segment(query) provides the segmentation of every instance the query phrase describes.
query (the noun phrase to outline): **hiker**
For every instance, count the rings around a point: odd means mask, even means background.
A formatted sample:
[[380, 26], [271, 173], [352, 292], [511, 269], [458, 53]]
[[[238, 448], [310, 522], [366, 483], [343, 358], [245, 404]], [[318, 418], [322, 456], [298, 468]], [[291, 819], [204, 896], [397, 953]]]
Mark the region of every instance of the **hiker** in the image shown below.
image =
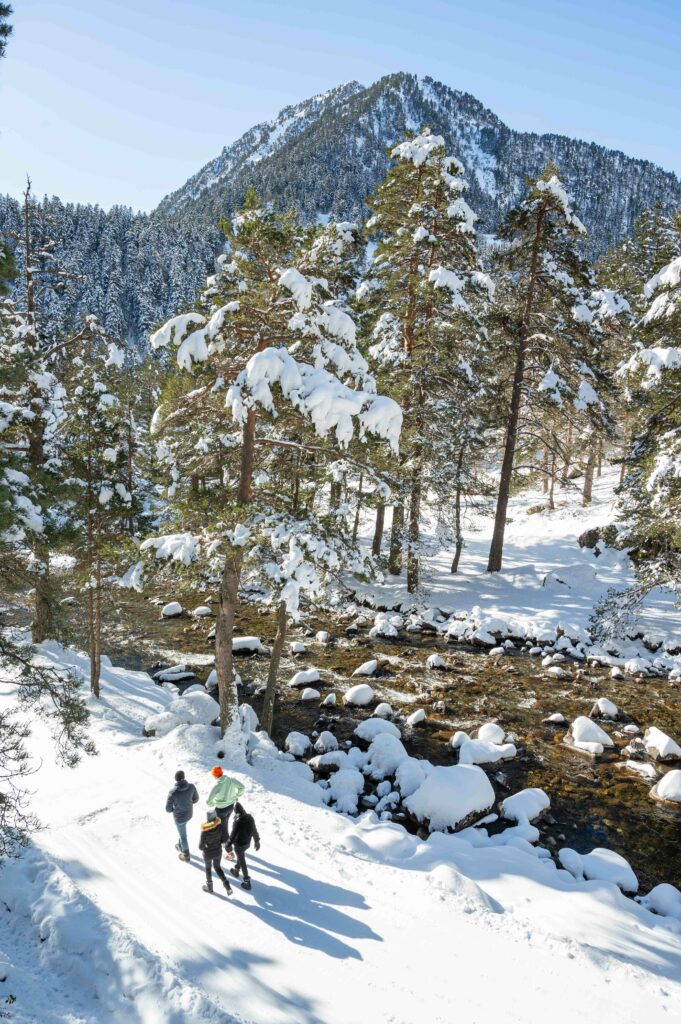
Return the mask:
[[232, 829], [229, 837], [228, 850], [234, 849], [236, 856], [236, 864], [229, 872], [237, 879], [242, 872], [243, 876], [241, 888], [247, 890], [252, 888], [244, 852], [249, 848], [251, 841], [255, 840], [255, 850], [260, 851], [260, 838], [252, 815], [246, 812], [242, 805], [237, 802], [234, 808], [235, 814]]
[[222, 852], [222, 821], [214, 810], [208, 810], [206, 822], [201, 824], [201, 835], [199, 843], [199, 848], [203, 853], [206, 877], [206, 882], [202, 887], [204, 892], [213, 893], [211, 866], [215, 871], [217, 876], [222, 882], [227, 894], [232, 895], [232, 889], [220, 863]]
[[[216, 781], [207, 798], [207, 806], [215, 810], [217, 815], [222, 820], [221, 841], [227, 847], [229, 836], [229, 819], [235, 803], [245, 790], [244, 786], [236, 780], [223, 774], [222, 767], [215, 765], [210, 773]], [[228, 851], [227, 854], [229, 859], [233, 860], [235, 856]]]
[[195, 786], [186, 780], [184, 771], [178, 770], [175, 774], [175, 786], [171, 789], [166, 802], [166, 812], [172, 813], [180, 840], [175, 847], [179, 852], [179, 859], [186, 862], [190, 860], [189, 848], [187, 838], [187, 824], [193, 816], [193, 805], [198, 802], [199, 796]]

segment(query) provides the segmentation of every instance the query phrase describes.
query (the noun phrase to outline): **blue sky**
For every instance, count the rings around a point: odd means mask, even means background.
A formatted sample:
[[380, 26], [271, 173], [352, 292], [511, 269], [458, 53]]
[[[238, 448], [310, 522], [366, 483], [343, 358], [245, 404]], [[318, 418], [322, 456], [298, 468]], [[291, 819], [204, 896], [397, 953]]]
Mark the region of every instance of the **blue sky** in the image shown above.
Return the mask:
[[428, 75], [476, 96], [514, 129], [551, 131], [592, 140], [654, 161], [681, 174], [680, 109], [681, 1], [547, 0], [343, 0], [274, 0], [15, 0], [14, 33], [0, 67], [0, 191], [18, 195], [29, 170], [37, 192], [109, 206], [117, 202], [148, 210], [252, 124], [273, 117], [283, 107], [352, 78], [368, 85], [386, 73], [402, 70]]

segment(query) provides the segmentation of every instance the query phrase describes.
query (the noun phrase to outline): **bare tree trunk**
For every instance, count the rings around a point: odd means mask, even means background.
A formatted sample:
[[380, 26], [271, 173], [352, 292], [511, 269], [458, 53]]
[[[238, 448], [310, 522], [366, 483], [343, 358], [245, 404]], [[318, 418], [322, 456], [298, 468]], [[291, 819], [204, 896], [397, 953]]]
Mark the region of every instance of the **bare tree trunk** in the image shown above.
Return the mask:
[[543, 453], [542, 465], [543, 483], [543, 493], [547, 494], [549, 486], [549, 455], [548, 448], [545, 447]]
[[570, 469], [572, 456], [573, 428], [571, 421], [568, 425], [565, 448], [565, 454], [563, 466], [562, 482], [562, 486], [566, 486], [568, 481], [568, 474]]
[[524, 303], [512, 390], [504, 452], [502, 463], [493, 535], [489, 553], [487, 571], [494, 572], [501, 570], [506, 519], [512, 479], [525, 372], [525, 365], [530, 328], [530, 320], [534, 303], [534, 297], [539, 267], [540, 243], [545, 214], [541, 209], [537, 217], [537, 223], [534, 240], [527, 295]]
[[277, 676], [287, 630], [287, 612], [286, 601], [280, 600], [277, 610], [277, 630], [272, 650], [263, 705], [261, 724], [263, 729], [271, 735], [273, 723]]
[[456, 474], [455, 511], [455, 533], [456, 543], [455, 552], [450, 571], [453, 574], [457, 573], [461, 554], [463, 547], [463, 539], [461, 517], [461, 496], [462, 486], [461, 479], [464, 450], [462, 445], [459, 451]]
[[593, 447], [590, 447], [586, 464], [583, 491], [583, 498], [582, 502], [583, 506], [589, 505], [592, 500], [592, 494], [594, 474], [596, 460]]
[[339, 507], [341, 499], [342, 489], [342, 483], [333, 481], [330, 486], [330, 508], [333, 512]]
[[360, 474], [359, 478], [356, 508], [353, 526], [352, 537], [352, 543], [355, 544], [357, 539], [361, 508], [362, 504], [363, 474]]
[[393, 575], [400, 575], [402, 568], [402, 548], [404, 525], [404, 508], [403, 504], [393, 506], [390, 543], [389, 560], [389, 572]]
[[598, 446], [597, 463], [597, 476], [599, 479], [602, 475], [603, 462], [604, 454], [604, 448], [603, 439], [599, 438]]
[[95, 577], [93, 645], [91, 656], [91, 689], [95, 697], [99, 699], [100, 695], [101, 653], [101, 593], [102, 589], [101, 578], [101, 562], [98, 556], [96, 560]]
[[554, 497], [556, 477], [556, 469], [557, 457], [554, 449], [551, 456], [550, 485], [548, 501], [548, 507], [550, 511], [555, 509]]
[[375, 527], [372, 545], [372, 553], [375, 557], [380, 555], [384, 528], [385, 512], [385, 503], [381, 500], [376, 507], [376, 512]]
[[415, 593], [419, 584], [419, 554], [418, 550], [420, 530], [421, 482], [420, 477], [415, 474], [413, 478], [410, 498], [407, 567], [407, 593]]
[[[134, 438], [132, 408], [131, 402], [128, 399], [127, 412], [127, 488], [130, 495], [132, 496], [134, 492], [134, 476], [133, 472], [134, 454]], [[134, 534], [135, 524], [132, 513], [127, 519], [128, 527], [128, 532], [132, 535]]]

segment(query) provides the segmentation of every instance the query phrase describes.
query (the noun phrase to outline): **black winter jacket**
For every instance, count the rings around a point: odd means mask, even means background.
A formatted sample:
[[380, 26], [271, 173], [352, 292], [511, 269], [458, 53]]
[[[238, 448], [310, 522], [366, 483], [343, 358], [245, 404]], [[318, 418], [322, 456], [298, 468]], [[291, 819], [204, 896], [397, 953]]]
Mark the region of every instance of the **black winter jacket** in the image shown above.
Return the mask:
[[166, 803], [166, 812], [173, 813], [175, 821], [179, 823], [186, 823], [192, 818], [193, 812], [193, 805], [198, 802], [199, 796], [195, 786], [185, 780], [176, 783], [169, 793]]
[[205, 822], [201, 824], [201, 834], [199, 842], [199, 848], [204, 854], [205, 858], [211, 858], [221, 854], [222, 834], [222, 823], [220, 818], [215, 818], [214, 820]]
[[258, 848], [260, 844], [260, 838], [253, 817], [247, 813], [235, 815], [229, 839], [229, 847], [248, 848], [253, 839]]

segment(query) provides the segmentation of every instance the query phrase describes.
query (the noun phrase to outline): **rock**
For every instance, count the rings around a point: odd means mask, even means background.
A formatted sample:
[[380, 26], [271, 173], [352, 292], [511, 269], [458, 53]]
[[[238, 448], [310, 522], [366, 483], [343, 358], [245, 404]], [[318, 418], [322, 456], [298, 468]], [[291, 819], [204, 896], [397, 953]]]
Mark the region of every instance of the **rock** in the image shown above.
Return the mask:
[[285, 742], [285, 749], [296, 757], [304, 757], [311, 745], [310, 739], [300, 732], [292, 731], [287, 736]]
[[319, 700], [320, 696], [321, 696], [318, 690], [311, 688], [307, 688], [302, 691], [300, 699], [302, 701]]
[[501, 656], [505, 655], [506, 651], [503, 646], [495, 646], [488, 651], [488, 656]]
[[322, 706], [335, 706], [337, 702], [337, 698], [335, 693], [329, 693], [322, 702]]
[[314, 745], [315, 751], [319, 754], [324, 754], [329, 752], [338, 750], [339, 745], [336, 736], [330, 730], [325, 730], [320, 733]]
[[436, 654], [431, 654], [427, 659], [426, 665], [428, 669], [435, 670], [441, 670], [445, 668], [445, 664], [444, 660], [440, 655]]
[[423, 723], [426, 721], [426, 713], [424, 709], [417, 709], [407, 717], [406, 722], [407, 726], [414, 727]]
[[293, 641], [290, 646], [291, 654], [296, 655], [301, 655], [306, 653], [306, 648], [305, 644], [299, 641]]
[[393, 716], [393, 711], [391, 705], [387, 703], [383, 702], [377, 705], [373, 713], [374, 716], [381, 718], [385, 718]]
[[400, 731], [394, 723], [382, 718], [371, 717], [359, 723], [354, 730], [354, 735], [365, 742], [370, 743], [380, 734], [387, 733], [400, 739]]
[[232, 644], [232, 650], [234, 655], [247, 655], [255, 653], [266, 653], [265, 649], [259, 637], [255, 636], [244, 636], [242, 637], [233, 637]]
[[547, 510], [547, 506], [544, 504], [537, 504], [527, 507], [527, 515], [532, 515], [541, 513]]
[[605, 748], [614, 748], [614, 741], [593, 720], [585, 716], [580, 716], [574, 720], [564, 738], [564, 742], [569, 746], [591, 757], [603, 755]]
[[557, 665], [553, 665], [547, 669], [547, 674], [553, 678], [560, 679], [569, 679], [569, 674], [561, 666]]
[[305, 670], [302, 670], [294, 674], [289, 681], [289, 687], [294, 688], [302, 688], [311, 683], [320, 681], [320, 672], [315, 668]]
[[164, 619], [178, 617], [183, 614], [183, 607], [178, 601], [172, 601], [162, 607], [161, 614]]
[[560, 725], [566, 723], [565, 716], [560, 713], [553, 713], [543, 720], [544, 724]]
[[600, 697], [593, 706], [590, 712], [589, 718], [602, 717], [614, 720], [619, 717], [619, 712], [617, 706], [611, 701], [604, 697]]
[[600, 539], [600, 532], [598, 528], [589, 528], [579, 535], [577, 541], [580, 548], [595, 548]]
[[332, 639], [330, 632], [324, 630], [320, 630], [315, 635], [315, 639], [318, 643], [323, 644], [329, 644]]
[[405, 799], [404, 806], [417, 821], [427, 823], [430, 831], [463, 828], [470, 822], [490, 810], [494, 803], [494, 791], [484, 771], [475, 765], [456, 765], [452, 766], [434, 766], [418, 789]]
[[449, 747], [453, 750], [458, 750], [464, 742], [470, 740], [468, 735], [465, 731], [457, 730], [452, 736], [449, 741]]
[[618, 767], [622, 767], [637, 774], [642, 777], [651, 780], [657, 779], [658, 774], [654, 767], [648, 762], [643, 762], [632, 760], [618, 763]]
[[634, 735], [639, 734], [640, 730], [638, 726], [632, 723], [631, 723], [624, 726], [622, 731], [627, 734]]
[[503, 743], [505, 736], [505, 730], [495, 723], [485, 723], [479, 727], [477, 734], [477, 738], [482, 741], [495, 744]]
[[610, 674], [611, 678], [615, 680], [623, 680], [625, 677], [624, 673], [620, 667], [614, 665], [611, 669]]
[[608, 881], [612, 882], [625, 892], [636, 892], [639, 886], [637, 877], [628, 863], [622, 856], [609, 849], [595, 848], [591, 853], [582, 855], [582, 866], [584, 875], [587, 879]]
[[655, 760], [663, 762], [681, 760], [681, 747], [670, 737], [655, 726], [646, 730], [643, 739], [646, 750], [651, 757]]
[[548, 796], [541, 788], [527, 788], [505, 799], [501, 804], [501, 812], [504, 818], [521, 824], [531, 822], [540, 818], [546, 814], [550, 807], [550, 800]]
[[466, 739], [459, 747], [459, 764], [494, 764], [500, 761], [512, 759], [518, 753], [515, 745], [511, 743], [501, 744], [480, 739]]
[[374, 676], [378, 667], [378, 661], [375, 659], [371, 659], [359, 665], [352, 673], [352, 677], [361, 676]]
[[374, 689], [368, 684], [359, 684], [350, 688], [344, 695], [343, 700], [346, 705], [366, 706], [374, 700]]

